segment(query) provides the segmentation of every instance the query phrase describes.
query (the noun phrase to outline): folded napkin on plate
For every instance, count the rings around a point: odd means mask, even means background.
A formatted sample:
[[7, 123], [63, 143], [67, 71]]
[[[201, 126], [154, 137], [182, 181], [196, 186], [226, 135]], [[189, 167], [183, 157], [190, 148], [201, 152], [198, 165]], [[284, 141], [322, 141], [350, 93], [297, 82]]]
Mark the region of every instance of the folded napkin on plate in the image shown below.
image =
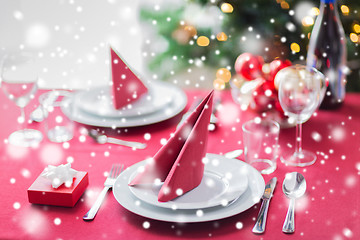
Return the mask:
[[148, 90], [144, 84], [134, 73], [130, 68], [122, 59], [119, 54], [116, 53], [114, 49], [110, 47], [111, 53], [111, 66], [113, 86], [113, 101], [115, 109], [119, 109], [137, 100], [144, 94], [148, 92]]
[[155, 155], [147, 164], [143, 170], [130, 182], [130, 186], [141, 184], [148, 184], [164, 182], [158, 194], [158, 201], [165, 202], [173, 199], [193, 189], [199, 185], [202, 179], [204, 171], [204, 165], [202, 160], [206, 153], [208, 133], [208, 127], [212, 110], [213, 96], [213, 90], [198, 106], [177, 130], [167, 142]]

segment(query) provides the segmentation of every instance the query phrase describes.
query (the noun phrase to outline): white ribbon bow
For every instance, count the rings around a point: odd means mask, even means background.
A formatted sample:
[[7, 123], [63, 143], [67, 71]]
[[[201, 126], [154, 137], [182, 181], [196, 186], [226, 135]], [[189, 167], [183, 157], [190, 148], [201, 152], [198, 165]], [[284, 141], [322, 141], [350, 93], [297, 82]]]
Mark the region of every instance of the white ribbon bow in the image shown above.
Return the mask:
[[53, 188], [57, 188], [63, 184], [64, 182], [66, 187], [71, 187], [73, 180], [77, 173], [77, 171], [71, 168], [71, 163], [66, 163], [68, 164], [62, 164], [58, 166], [56, 166], [48, 165], [48, 166], [42, 174], [41, 176], [51, 180], [52, 182], [52, 186]]

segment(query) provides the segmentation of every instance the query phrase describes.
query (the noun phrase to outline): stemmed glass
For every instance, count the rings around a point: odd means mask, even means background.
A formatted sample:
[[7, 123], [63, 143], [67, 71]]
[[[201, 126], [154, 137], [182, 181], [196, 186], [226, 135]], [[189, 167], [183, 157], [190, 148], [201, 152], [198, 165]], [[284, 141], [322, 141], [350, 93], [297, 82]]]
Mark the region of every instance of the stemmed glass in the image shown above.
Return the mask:
[[280, 82], [278, 91], [280, 104], [286, 115], [296, 120], [296, 137], [295, 152], [289, 156], [281, 157], [281, 161], [288, 165], [297, 166], [302, 166], [300, 167], [311, 165], [316, 161], [316, 156], [314, 153], [302, 149], [302, 124], [309, 119], [314, 112], [319, 106], [325, 94], [326, 88], [326, 83], [325, 76], [314, 68], [301, 65], [295, 65], [283, 69], [278, 72], [276, 76], [276, 81]]
[[31, 53], [17, 53], [15, 54], [10, 54], [5, 56], [2, 63], [1, 82], [1, 88], [5, 95], [21, 109], [21, 115], [17, 120], [22, 126], [22, 130], [14, 131], [9, 137], [9, 143], [14, 145], [26, 147], [35, 146], [42, 140], [42, 135], [40, 131], [33, 129], [25, 129], [26, 124], [24, 108], [27, 106], [31, 99], [33, 99], [38, 87], [37, 84], [38, 77], [34, 58]]

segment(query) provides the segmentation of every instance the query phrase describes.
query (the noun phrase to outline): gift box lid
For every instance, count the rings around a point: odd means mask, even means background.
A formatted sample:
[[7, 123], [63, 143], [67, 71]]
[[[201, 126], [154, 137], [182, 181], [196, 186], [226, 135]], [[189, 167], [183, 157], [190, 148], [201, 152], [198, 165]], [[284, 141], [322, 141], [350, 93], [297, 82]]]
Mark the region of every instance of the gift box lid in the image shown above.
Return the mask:
[[44, 177], [40, 175], [32, 184], [27, 190], [30, 203], [60, 206], [73, 207], [79, 199], [85, 190], [89, 183], [88, 176], [88, 172], [77, 172], [72, 185], [70, 187], [66, 187], [64, 183], [56, 189], [51, 186], [51, 180]]

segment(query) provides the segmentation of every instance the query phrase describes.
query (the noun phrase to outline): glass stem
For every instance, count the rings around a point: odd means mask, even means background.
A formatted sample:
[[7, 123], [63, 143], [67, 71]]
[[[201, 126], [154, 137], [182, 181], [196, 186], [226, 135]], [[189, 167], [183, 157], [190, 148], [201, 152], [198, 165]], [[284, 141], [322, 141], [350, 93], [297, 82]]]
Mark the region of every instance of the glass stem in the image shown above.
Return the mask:
[[301, 152], [302, 152], [302, 123], [297, 123], [296, 126], [296, 135], [295, 150], [295, 154], [297, 154]]
[[20, 107], [21, 115], [20, 117], [22, 121], [19, 123], [21, 123], [20, 125], [21, 129], [25, 129], [26, 127], [25, 112], [24, 107]]

